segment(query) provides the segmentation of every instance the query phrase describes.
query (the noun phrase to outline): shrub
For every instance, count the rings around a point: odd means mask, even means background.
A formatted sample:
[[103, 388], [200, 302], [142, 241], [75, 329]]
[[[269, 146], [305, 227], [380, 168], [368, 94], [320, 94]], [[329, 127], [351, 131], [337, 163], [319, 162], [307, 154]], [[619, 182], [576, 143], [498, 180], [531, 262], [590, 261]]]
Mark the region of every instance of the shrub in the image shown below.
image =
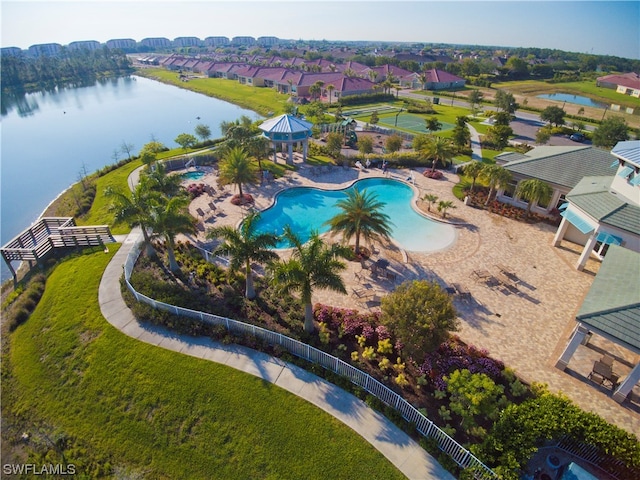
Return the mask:
[[400, 373], [399, 375], [394, 378], [395, 383], [400, 387], [404, 387], [409, 385], [409, 382], [406, 377], [404, 373]]
[[389, 354], [393, 352], [393, 347], [389, 338], [385, 338], [387, 339], [380, 340], [378, 341], [378, 345], [377, 352], [383, 354]]
[[370, 346], [369, 347], [365, 347], [362, 353], [362, 355], [363, 359], [368, 360], [373, 360], [376, 358], [376, 354], [374, 350], [374, 347]]
[[379, 363], [378, 362], [378, 367], [379, 367], [381, 371], [385, 371], [391, 368], [392, 365], [390, 360], [386, 357], [383, 357]]
[[429, 169], [422, 172], [425, 177], [438, 180], [443, 178], [444, 176], [442, 172], [438, 170], [433, 170]]

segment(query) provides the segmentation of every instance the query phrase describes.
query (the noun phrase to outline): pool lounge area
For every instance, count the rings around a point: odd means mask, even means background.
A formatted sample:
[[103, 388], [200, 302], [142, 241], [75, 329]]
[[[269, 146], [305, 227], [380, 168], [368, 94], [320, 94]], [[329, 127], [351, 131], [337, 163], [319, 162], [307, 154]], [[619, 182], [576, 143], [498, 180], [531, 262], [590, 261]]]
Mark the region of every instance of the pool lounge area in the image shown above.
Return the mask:
[[[445, 171], [443, 180], [428, 179], [415, 170], [415, 189], [421, 197], [428, 193], [437, 195], [440, 200], [452, 201], [456, 208], [449, 210], [444, 222], [434, 208], [429, 213], [426, 202], [417, 201], [416, 207], [424, 214], [453, 227], [456, 233], [455, 243], [441, 250], [426, 252], [405, 250], [394, 243], [375, 243], [376, 258], [390, 261], [386, 270], [398, 274], [394, 280], [381, 275], [374, 277], [357, 262], [349, 262], [343, 275], [348, 291], [346, 295], [328, 291], [314, 292], [313, 302], [347, 308], [379, 308], [379, 300], [403, 281], [418, 279], [434, 281], [451, 291], [460, 322], [459, 338], [483, 348], [516, 370], [524, 381], [544, 381], [552, 392], [561, 391], [585, 410], [595, 411], [611, 422], [631, 431], [640, 432], [640, 408], [637, 403], [619, 405], [611, 397], [611, 391], [595, 388], [588, 378], [594, 363], [606, 350], [617, 358], [621, 376], [627, 374], [634, 359], [625, 359], [630, 353], [599, 339], [579, 348], [565, 373], [552, 366], [575, 326], [575, 311], [587, 292], [600, 263], [590, 259], [583, 273], [573, 268], [582, 248], [565, 241], [560, 249], [551, 246], [556, 227], [544, 223], [526, 224], [467, 206], [453, 196], [452, 188], [458, 181], [457, 175]], [[305, 164], [297, 157], [295, 170], [273, 181], [243, 186], [243, 191], [252, 195], [255, 200], [255, 209], [262, 211], [272, 206], [277, 195], [292, 187], [311, 187], [326, 190], [341, 190], [359, 180], [374, 178], [389, 178], [404, 183], [410, 178], [406, 170], [391, 170], [385, 177], [380, 169], [360, 169]], [[227, 194], [222, 196], [213, 173], [203, 180], [216, 190], [215, 196], [202, 195], [191, 202], [190, 211], [198, 221], [198, 234], [192, 238], [212, 247], [205, 230], [215, 225], [237, 226], [248, 212], [246, 208], [230, 204], [231, 194], [236, 192], [235, 186], [226, 186]], [[517, 275], [517, 290], [472, 279], [473, 271], [486, 269], [497, 276], [498, 265], [506, 266]], [[371, 295], [362, 300], [351, 291], [368, 287]], [[213, 202], [224, 215], [215, 215], [208, 205]], [[558, 282], [550, 281], [550, 273], [562, 281], [563, 289], [557, 289]], [[202, 209], [204, 216], [198, 214], [197, 209]]]
[[[386, 178], [367, 178], [356, 181], [347, 188], [332, 190], [309, 187], [294, 187], [278, 193], [272, 206], [262, 212], [258, 228], [260, 232], [274, 232], [280, 235], [287, 224], [304, 242], [308, 239], [311, 232], [316, 231], [322, 234], [328, 232], [329, 228], [325, 223], [341, 211], [335, 204], [346, 197], [346, 192], [356, 189], [376, 195], [377, 200], [384, 203], [383, 213], [389, 216], [392, 227], [392, 238], [403, 250], [419, 252], [433, 252], [447, 248], [455, 244], [456, 232], [453, 226], [431, 219], [417, 212], [411, 205], [417, 193], [407, 184], [398, 180]], [[288, 248], [287, 243], [281, 243], [277, 248]]]

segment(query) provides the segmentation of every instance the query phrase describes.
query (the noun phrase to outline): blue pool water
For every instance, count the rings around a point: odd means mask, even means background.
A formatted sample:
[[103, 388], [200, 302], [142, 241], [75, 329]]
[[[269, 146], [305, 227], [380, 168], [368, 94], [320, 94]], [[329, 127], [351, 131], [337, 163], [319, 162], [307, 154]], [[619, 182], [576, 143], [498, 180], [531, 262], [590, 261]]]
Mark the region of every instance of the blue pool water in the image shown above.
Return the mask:
[[181, 175], [182, 179], [185, 180], [198, 180], [202, 178], [205, 174], [204, 172], [200, 171], [192, 171], [182, 174]]
[[[451, 245], [456, 239], [455, 229], [450, 225], [433, 221], [417, 213], [411, 206], [413, 191], [409, 186], [396, 180], [377, 178], [359, 180], [348, 189], [331, 191], [305, 187], [291, 188], [280, 193], [276, 198], [274, 205], [262, 213], [257, 229], [260, 232], [270, 231], [281, 235], [286, 224], [290, 225], [293, 231], [304, 241], [308, 240], [311, 231], [315, 230], [322, 234], [330, 230], [324, 223], [341, 211], [335, 204], [346, 196], [345, 192], [354, 188], [376, 194], [378, 200], [384, 203], [383, 212], [389, 216], [392, 224], [392, 238], [403, 248], [408, 251], [427, 252], [440, 250]], [[288, 248], [288, 244], [284, 241], [277, 248]]]
[[561, 93], [555, 93], [551, 94], [545, 94], [537, 95], [537, 98], [541, 98], [561, 102], [565, 102], [585, 106], [600, 108], [607, 108], [608, 104], [603, 103], [594, 101], [587, 97], [577, 95]]

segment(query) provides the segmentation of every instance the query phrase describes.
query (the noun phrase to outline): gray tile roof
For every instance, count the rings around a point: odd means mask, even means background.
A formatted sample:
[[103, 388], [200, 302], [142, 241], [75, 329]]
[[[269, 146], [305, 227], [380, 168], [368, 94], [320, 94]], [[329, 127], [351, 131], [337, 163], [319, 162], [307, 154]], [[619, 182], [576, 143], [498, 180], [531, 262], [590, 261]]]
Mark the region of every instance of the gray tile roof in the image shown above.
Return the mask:
[[622, 229], [640, 236], [640, 207], [626, 202], [610, 191], [610, 186], [614, 177], [608, 176], [606, 177], [585, 177], [568, 193], [566, 198], [572, 203], [601, 223]]
[[640, 290], [637, 285], [640, 277], [640, 254], [622, 247], [611, 245], [576, 317], [577, 320], [616, 339], [627, 348], [640, 354]]
[[509, 161], [504, 167], [513, 173], [522, 176], [539, 179], [551, 184], [572, 188], [585, 176], [596, 176], [611, 175], [613, 171], [610, 164], [617, 159], [610, 152], [589, 146], [567, 147], [552, 147], [538, 147], [525, 154], [526, 158]]

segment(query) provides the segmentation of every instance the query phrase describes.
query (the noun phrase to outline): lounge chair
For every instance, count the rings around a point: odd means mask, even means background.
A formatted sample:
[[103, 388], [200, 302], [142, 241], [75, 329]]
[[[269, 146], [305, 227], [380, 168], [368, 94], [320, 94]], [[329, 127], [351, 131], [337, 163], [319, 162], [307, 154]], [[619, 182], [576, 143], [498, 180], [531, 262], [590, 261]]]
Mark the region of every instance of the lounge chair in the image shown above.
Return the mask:
[[470, 291], [465, 287], [461, 285], [456, 283], [452, 283], [452, 286], [455, 290], [458, 295], [462, 298], [469, 298], [471, 295]]

